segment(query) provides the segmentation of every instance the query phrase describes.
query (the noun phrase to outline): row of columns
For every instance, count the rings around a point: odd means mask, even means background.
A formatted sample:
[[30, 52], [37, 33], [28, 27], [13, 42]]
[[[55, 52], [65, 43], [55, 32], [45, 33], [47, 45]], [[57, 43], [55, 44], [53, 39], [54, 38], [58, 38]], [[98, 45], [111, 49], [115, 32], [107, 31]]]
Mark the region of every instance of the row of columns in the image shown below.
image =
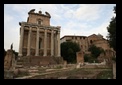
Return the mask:
[[[19, 56], [22, 56], [22, 52], [23, 42], [24, 28], [22, 26], [21, 28], [20, 39], [19, 52]], [[47, 31], [48, 30], [44, 29], [44, 55], [42, 56], [47, 56]], [[36, 41], [36, 49], [35, 56], [39, 56], [39, 28], [37, 28], [37, 32]], [[28, 41], [27, 52], [27, 56], [31, 55], [30, 54], [30, 44], [31, 40], [30, 42], [31, 38], [31, 34], [32, 32], [31, 28], [32, 30], [31, 26], [28, 34]], [[51, 56], [54, 56], [54, 32], [52, 29], [51, 34]], [[58, 49], [57, 55], [59, 58], [60, 54], [60, 31], [58, 31], [57, 35], [56, 39], [57, 37], [56, 41], [57, 39], [57, 49], [58, 47], [57, 51]], [[55, 50], [56, 52], [56, 49]]]

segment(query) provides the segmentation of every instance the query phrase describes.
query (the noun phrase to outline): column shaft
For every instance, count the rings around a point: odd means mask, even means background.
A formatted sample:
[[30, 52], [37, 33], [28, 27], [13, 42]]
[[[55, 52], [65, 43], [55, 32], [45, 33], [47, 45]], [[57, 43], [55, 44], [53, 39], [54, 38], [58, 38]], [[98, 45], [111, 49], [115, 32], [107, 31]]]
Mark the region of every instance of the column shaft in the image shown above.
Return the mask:
[[55, 42], [54, 46], [55, 58], [57, 55], [57, 46], [58, 48], [57, 43], [57, 34], [55, 32], [54, 39], [54, 44]]
[[54, 34], [52, 29], [51, 36], [51, 56], [54, 56]]
[[58, 57], [60, 57], [60, 32], [59, 30], [57, 35], [58, 45]]
[[42, 56], [47, 56], [47, 30], [45, 28], [44, 37], [44, 55]]
[[31, 26], [28, 33], [28, 43], [27, 52], [27, 56], [31, 55], [30, 54], [30, 48], [31, 50], [30, 46], [31, 34]]
[[20, 31], [21, 29], [20, 35], [20, 39], [19, 48], [19, 52], [18, 56], [22, 56], [22, 52], [23, 42], [24, 31], [24, 27], [22, 25], [21, 27]]
[[37, 28], [37, 32], [36, 43], [36, 52], [35, 56], [38, 56], [39, 54], [39, 28]]

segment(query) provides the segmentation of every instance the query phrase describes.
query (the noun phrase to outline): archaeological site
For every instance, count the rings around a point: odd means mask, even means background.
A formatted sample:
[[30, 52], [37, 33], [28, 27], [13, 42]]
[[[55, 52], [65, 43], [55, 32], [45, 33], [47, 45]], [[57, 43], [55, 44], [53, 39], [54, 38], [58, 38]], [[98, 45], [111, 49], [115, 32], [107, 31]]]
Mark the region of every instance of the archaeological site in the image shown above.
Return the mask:
[[[46, 11], [44, 15], [41, 10], [37, 13], [36, 14], [35, 9], [31, 9], [28, 13], [27, 21], [25, 22], [20, 22], [18, 23], [20, 27], [19, 30], [19, 49], [18, 56], [15, 56], [13, 49], [13, 44], [12, 44], [10, 49], [7, 50], [4, 60], [4, 79], [98, 79], [102, 76], [99, 75], [103, 75], [105, 71], [106, 72], [108, 76], [103, 78], [108, 79], [116, 79], [116, 64], [112, 59], [113, 56], [116, 56], [116, 52], [109, 45], [108, 40], [104, 39], [102, 35], [98, 34], [94, 34], [87, 36], [70, 35], [66, 35], [61, 38], [60, 39], [61, 26], [51, 26], [50, 23], [51, 15], [47, 12]], [[67, 63], [67, 61], [63, 59], [63, 58], [61, 54], [61, 49], [60, 44], [64, 42], [76, 42], [79, 46], [81, 50], [78, 52], [76, 52], [76, 63]], [[91, 54], [88, 49], [92, 46], [93, 45], [94, 45], [103, 49], [105, 53], [102, 53], [98, 56], [97, 61], [98, 59], [99, 63], [96, 62], [92, 63], [85, 62], [84, 57], [85, 54]]]

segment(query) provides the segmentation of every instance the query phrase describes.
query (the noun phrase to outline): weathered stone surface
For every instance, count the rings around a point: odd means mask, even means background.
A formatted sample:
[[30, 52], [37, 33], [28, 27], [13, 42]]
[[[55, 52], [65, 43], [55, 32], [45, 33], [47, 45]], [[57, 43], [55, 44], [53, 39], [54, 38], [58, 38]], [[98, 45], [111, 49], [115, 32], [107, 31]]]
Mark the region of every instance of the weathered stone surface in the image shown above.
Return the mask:
[[113, 65], [113, 79], [116, 79], [116, 62], [114, 62]]
[[13, 50], [9, 49], [9, 51], [8, 49], [4, 60], [4, 70], [15, 69], [15, 63], [16, 65], [15, 59], [15, 55], [13, 54]]
[[[24, 66], [48, 66], [48, 67], [52, 65], [59, 64], [63, 64], [63, 58], [61, 57], [50, 57], [36, 56], [25, 56], [22, 58], [21, 59], [21, 64]], [[18, 61], [16, 62], [18, 63], [20, 60]], [[20, 66], [21, 66], [21, 65], [20, 64]]]
[[14, 77], [14, 72], [11, 70], [4, 70], [4, 79], [13, 79]]
[[25, 73], [23, 72], [28, 72], [28, 69], [22, 68], [21, 69], [20, 67], [19, 72]]
[[14, 76], [17, 76], [19, 72], [19, 69], [15, 69], [14, 72]]
[[84, 62], [84, 52], [81, 51], [76, 53], [77, 57], [77, 62], [79, 65], [79, 63], [83, 64]]
[[103, 48], [104, 50], [109, 49], [110, 49], [110, 47], [107, 40], [102, 37], [104, 36], [100, 35], [93, 34], [89, 36], [83, 36], [71, 35], [65, 36], [61, 38], [61, 43], [69, 41], [75, 42], [79, 44], [79, 46], [83, 52], [87, 53], [89, 48], [91, 45], [95, 45], [95, 46]]
[[67, 79], [67, 75], [66, 77], [60, 77], [57, 79]]

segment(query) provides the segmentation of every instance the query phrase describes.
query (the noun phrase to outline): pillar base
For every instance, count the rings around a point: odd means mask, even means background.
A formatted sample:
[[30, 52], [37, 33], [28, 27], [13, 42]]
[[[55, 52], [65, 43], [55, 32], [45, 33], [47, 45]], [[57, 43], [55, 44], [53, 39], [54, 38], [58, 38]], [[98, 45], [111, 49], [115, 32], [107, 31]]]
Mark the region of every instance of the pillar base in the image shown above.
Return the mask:
[[43, 55], [44, 57], [48, 55]]
[[61, 57], [59, 54], [57, 57]]
[[37, 53], [35, 56], [39, 56]]
[[51, 55], [52, 58], [54, 55]]
[[19, 54], [17, 55], [21, 57], [22, 55], [23, 54]]
[[25, 56], [30, 56], [30, 54], [28, 54]]

